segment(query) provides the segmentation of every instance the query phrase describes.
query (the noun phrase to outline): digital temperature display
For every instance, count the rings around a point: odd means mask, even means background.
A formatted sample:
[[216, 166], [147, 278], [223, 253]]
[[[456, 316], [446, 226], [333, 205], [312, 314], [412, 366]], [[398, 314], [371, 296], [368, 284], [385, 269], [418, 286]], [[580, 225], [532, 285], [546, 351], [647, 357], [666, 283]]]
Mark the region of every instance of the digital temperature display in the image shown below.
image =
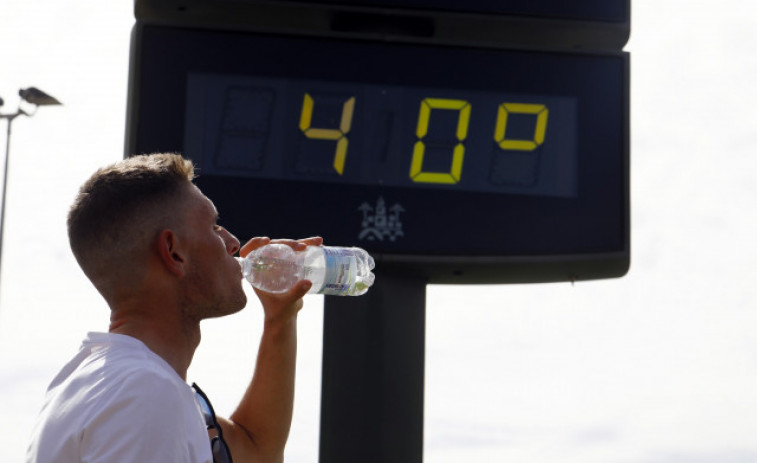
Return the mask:
[[393, 86], [348, 82], [333, 82], [278, 78], [257, 78], [208, 74], [189, 74], [187, 88], [187, 155], [205, 160], [202, 165], [206, 173], [257, 178], [316, 181], [395, 187], [441, 188], [455, 190], [571, 197], [576, 195], [576, 98], [456, 89]]
[[628, 98], [629, 60], [626, 52], [567, 52], [474, 47], [158, 26], [138, 22], [133, 35], [127, 153], [180, 152], [195, 161], [199, 174], [197, 185], [216, 203], [223, 225], [242, 239], [252, 236], [296, 237], [322, 235], [330, 244], [362, 247], [374, 256], [380, 269], [424, 276], [431, 282], [531, 282], [621, 276], [629, 266]]

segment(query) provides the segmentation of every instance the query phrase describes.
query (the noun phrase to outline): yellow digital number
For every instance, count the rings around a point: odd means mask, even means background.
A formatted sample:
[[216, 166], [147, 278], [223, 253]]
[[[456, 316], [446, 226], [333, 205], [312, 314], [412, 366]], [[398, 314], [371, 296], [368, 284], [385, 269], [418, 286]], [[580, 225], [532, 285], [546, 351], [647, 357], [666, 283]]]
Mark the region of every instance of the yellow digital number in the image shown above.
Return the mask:
[[[466, 100], [441, 99], [437, 98], [427, 98], [421, 101], [416, 132], [418, 139], [414, 147], [409, 176], [414, 182], [452, 184], [458, 183], [460, 180], [465, 152], [465, 148], [463, 142], [466, 138], [470, 120], [471, 106]], [[451, 167], [449, 172], [423, 172], [423, 164], [426, 147], [423, 141], [428, 132], [432, 109], [455, 110], [459, 112], [456, 133], [457, 143], [453, 149]]]
[[338, 129], [317, 128], [311, 127], [312, 116], [314, 108], [314, 99], [307, 93], [305, 93], [301, 114], [299, 127], [306, 137], [311, 139], [330, 140], [337, 141], [333, 165], [334, 169], [341, 175], [343, 174], [346, 158], [348, 146], [348, 139], [346, 136], [350, 130], [354, 111], [355, 97], [351, 97], [343, 104], [340, 124]]
[[[544, 142], [549, 111], [545, 105], [541, 104], [507, 103], [503, 103], [499, 107], [497, 120], [495, 126], [494, 139], [502, 149], [509, 150], [532, 151]], [[534, 132], [533, 140], [517, 139], [506, 139], [506, 132], [509, 114], [529, 114], [536, 115], [536, 122]]]

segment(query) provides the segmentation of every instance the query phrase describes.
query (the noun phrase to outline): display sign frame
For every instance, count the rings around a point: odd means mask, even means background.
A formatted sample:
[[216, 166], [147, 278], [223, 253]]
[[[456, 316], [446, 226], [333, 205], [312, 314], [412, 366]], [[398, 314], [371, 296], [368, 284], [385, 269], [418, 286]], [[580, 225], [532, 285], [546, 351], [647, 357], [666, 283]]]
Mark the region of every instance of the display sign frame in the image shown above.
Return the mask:
[[[398, 274], [421, 276], [433, 283], [513, 283], [580, 280], [623, 276], [628, 270], [630, 258], [629, 143], [629, 57], [626, 53], [511, 50], [377, 42], [319, 38], [317, 42], [342, 51], [348, 46], [367, 50], [402, 49], [404, 54], [435, 52], [476, 62], [471, 56], [498, 56], [514, 60], [525, 70], [528, 57], [548, 56], [541, 66], [553, 59], [562, 63], [581, 62], [588, 73], [603, 62], [614, 62], [613, 80], [602, 85], [615, 88], [613, 99], [600, 104], [613, 114], [595, 114], [587, 119], [585, 105], [578, 100], [576, 124], [584, 131], [587, 123], [605, 124], [612, 120], [613, 130], [597, 127], [590, 141], [584, 135], [575, 140], [577, 180], [573, 196], [528, 195], [518, 191], [492, 194], [485, 192], [381, 186], [374, 179], [370, 185], [264, 178], [215, 172], [204, 164], [202, 150], [196, 150], [206, 135], [193, 124], [197, 108], [209, 103], [190, 98], [193, 76], [216, 76], [241, 82], [254, 78], [329, 81], [328, 63], [309, 75], [300, 71], [314, 66], [294, 66], [283, 74], [250, 72], [249, 59], [255, 49], [267, 49], [261, 43], [276, 43], [283, 48], [268, 53], [273, 55], [306, 39], [297, 36], [240, 31], [214, 31], [137, 22], [133, 34], [126, 154], [161, 151], [179, 151], [196, 160], [200, 169], [198, 184], [221, 210], [223, 224], [241, 237], [265, 234], [276, 236], [304, 236], [319, 233], [335, 244], [361, 246], [371, 251], [380, 267]], [[585, 147], [591, 145], [594, 160], [604, 164], [604, 173], [595, 173], [593, 182], [585, 183]], [[367, 220], [390, 222], [395, 209], [395, 232], [385, 227], [368, 240], [361, 239]], [[555, 68], [569, 83], [560, 98], [571, 99], [570, 86], [593, 86], [580, 83], [581, 74], [565, 75], [570, 63]], [[433, 89], [450, 82], [432, 82], [424, 88], [417, 75], [409, 82], [369, 82], [375, 86], [379, 84]], [[504, 88], [509, 95], [540, 95], [537, 88]], [[293, 111], [302, 117], [305, 99], [298, 93], [299, 105]], [[510, 215], [508, 221], [486, 221], [486, 217]], [[446, 222], [434, 219], [449, 211], [454, 217]], [[418, 119], [410, 120], [413, 129], [418, 129]], [[566, 218], [572, 213], [582, 224]], [[347, 204], [341, 209], [332, 207], [337, 203]]]

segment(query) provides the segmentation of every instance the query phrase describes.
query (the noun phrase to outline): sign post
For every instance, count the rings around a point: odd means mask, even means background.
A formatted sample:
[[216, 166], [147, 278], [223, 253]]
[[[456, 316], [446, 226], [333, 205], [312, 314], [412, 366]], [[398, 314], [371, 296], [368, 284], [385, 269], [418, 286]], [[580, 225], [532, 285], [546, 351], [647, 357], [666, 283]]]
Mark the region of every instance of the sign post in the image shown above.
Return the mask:
[[346, 463], [421, 462], [423, 453], [424, 346], [425, 338], [425, 299], [426, 283], [424, 279], [403, 277], [377, 272], [376, 282], [366, 295], [357, 298], [325, 297], [320, 454], [319, 462]]

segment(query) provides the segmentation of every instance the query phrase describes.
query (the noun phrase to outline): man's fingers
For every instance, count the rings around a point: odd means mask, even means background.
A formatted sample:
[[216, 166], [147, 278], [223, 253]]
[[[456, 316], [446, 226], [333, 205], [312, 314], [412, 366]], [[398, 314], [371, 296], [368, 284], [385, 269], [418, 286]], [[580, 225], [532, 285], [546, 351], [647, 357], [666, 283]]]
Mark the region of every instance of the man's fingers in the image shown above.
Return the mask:
[[294, 288], [297, 299], [300, 299], [305, 296], [312, 286], [312, 282], [308, 280], [303, 280], [295, 284]]
[[261, 302], [266, 316], [272, 319], [285, 318], [295, 315], [301, 310], [304, 305], [303, 299], [312, 286], [312, 283], [308, 280], [302, 280], [297, 283], [285, 293], [275, 294], [269, 293], [259, 289], [253, 288]]
[[242, 247], [239, 252], [240, 256], [244, 257], [251, 252], [269, 243], [282, 244], [288, 245], [296, 251], [302, 251], [308, 246], [321, 246], [324, 238], [317, 236], [298, 240], [290, 239], [280, 239], [272, 240], [267, 237], [256, 237], [251, 239], [246, 243]]
[[251, 239], [239, 250], [240, 256], [244, 257], [251, 252], [271, 242], [270, 238], [266, 237], [256, 237]]
[[303, 299], [312, 286], [312, 282], [308, 280], [302, 280], [296, 284], [290, 291], [290, 295], [294, 300], [293, 302], [295, 310], [297, 311], [301, 310], [304, 304]]
[[297, 240], [291, 239], [278, 239], [271, 241], [271, 243], [282, 244], [288, 245], [297, 251], [300, 251], [304, 249], [308, 246], [318, 246], [322, 245], [323, 241], [322, 237], [311, 237], [309, 238], [301, 239]]
[[312, 237], [300, 240], [299, 241], [309, 246], [321, 246], [323, 243], [323, 238], [319, 236], [315, 236], [317, 237]]

